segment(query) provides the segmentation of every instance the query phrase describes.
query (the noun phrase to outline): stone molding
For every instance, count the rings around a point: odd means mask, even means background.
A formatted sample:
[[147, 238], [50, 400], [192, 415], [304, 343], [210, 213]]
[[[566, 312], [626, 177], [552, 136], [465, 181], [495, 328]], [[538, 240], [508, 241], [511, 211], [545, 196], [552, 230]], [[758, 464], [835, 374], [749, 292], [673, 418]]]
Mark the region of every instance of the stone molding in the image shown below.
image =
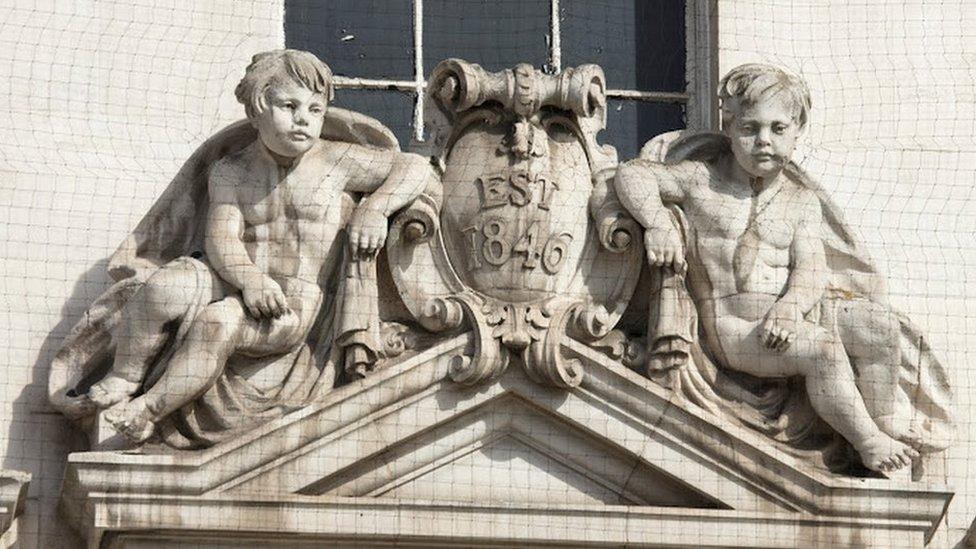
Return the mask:
[[391, 132], [369, 116], [330, 108], [332, 71], [309, 51], [278, 50], [256, 54], [235, 91], [249, 118], [214, 135], [194, 153], [108, 264], [115, 283], [88, 309], [52, 362], [48, 393], [53, 406], [89, 432], [92, 451], [69, 455], [61, 508], [92, 547], [134, 547], [184, 543], [295, 546], [322, 543], [452, 545], [794, 545], [919, 546], [931, 542], [953, 493], [933, 483], [954, 431], [948, 372], [910, 320], [888, 306], [882, 277], [820, 183], [790, 160], [808, 116], [810, 91], [801, 78], [771, 65], [743, 64], [721, 80], [722, 116], [742, 118], [719, 134], [672, 132], [651, 139], [638, 158], [620, 164], [615, 149], [597, 139], [607, 122], [607, 86], [602, 68], [588, 64], [549, 74], [524, 63], [496, 73], [460, 59], [447, 59], [433, 68], [423, 101], [428, 139], [421, 154], [401, 152]]
[[[434, 544], [508, 542], [527, 545], [556, 542], [565, 544], [628, 543], [636, 545], [738, 543], [719, 534], [739, 527], [760, 533], [738, 540], [745, 545], [861, 544], [878, 547], [920, 546], [934, 533], [953, 494], [944, 488], [917, 482], [832, 477], [772, 447], [759, 435], [687, 403], [616, 362], [567, 337], [562, 350], [585, 362], [589, 374], [580, 386], [568, 392], [539, 386], [517, 368], [488, 385], [469, 389], [449, 381], [450, 356], [471, 343], [465, 334], [337, 391], [320, 403], [259, 428], [238, 440], [197, 453], [168, 454], [97, 452], [70, 455], [62, 503], [66, 514], [92, 545], [113, 538], [123, 547], [150, 534], [157, 540], [315, 541], [350, 539]], [[437, 501], [390, 500], [355, 485], [355, 475], [375, 469], [370, 459], [389, 464], [388, 478], [366, 480], [367, 489], [404, 477], [393, 457], [412, 441], [420, 441], [414, 451], [439, 447], [443, 455], [495, 432], [515, 433], [521, 423], [540, 444], [564, 436], [585, 438], [612, 457], [631, 463], [632, 476], [617, 477], [616, 491], [633, 494], [632, 505], [575, 505], [451, 501], [451, 494], [435, 494]], [[709, 494], [713, 508], [641, 506], [640, 482], [664, 475], [693, 494]], [[480, 412], [465, 440], [439, 435]], [[442, 457], [412, 454], [415, 468]], [[610, 462], [581, 451], [578, 460]], [[613, 485], [614, 474], [603, 471], [603, 483]]]
[[4, 548], [16, 546], [18, 538], [18, 517], [24, 511], [31, 475], [25, 472], [10, 470], [1, 470], [0, 475], [0, 547]]

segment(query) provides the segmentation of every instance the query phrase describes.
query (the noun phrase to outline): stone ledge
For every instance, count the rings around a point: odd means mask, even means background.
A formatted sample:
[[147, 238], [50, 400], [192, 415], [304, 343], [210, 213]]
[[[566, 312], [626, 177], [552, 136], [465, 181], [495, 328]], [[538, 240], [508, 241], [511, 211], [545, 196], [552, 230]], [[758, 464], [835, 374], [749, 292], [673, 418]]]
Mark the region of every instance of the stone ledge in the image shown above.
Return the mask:
[[140, 538], [161, 546], [218, 541], [249, 541], [280, 547], [308, 543], [356, 540], [356, 544], [388, 542], [445, 545], [589, 546], [629, 546], [766, 547], [834, 545], [895, 548], [922, 547], [928, 523], [867, 519], [829, 518], [791, 513], [750, 513], [737, 511], [614, 506], [506, 505], [475, 505], [465, 503], [296, 496], [269, 498], [196, 497], [92, 494], [83, 511], [90, 519], [89, 544], [108, 543], [110, 547], [125, 547]]
[[[585, 363], [584, 384], [568, 392], [539, 386], [517, 367], [478, 388], [464, 388], [447, 380], [451, 355], [469, 343], [463, 335], [328, 395], [322, 402], [293, 413], [234, 440], [204, 451], [161, 454], [122, 452], [75, 453], [70, 456], [62, 496], [62, 510], [92, 544], [113, 539], [121, 546], [165, 539], [180, 543], [234, 539], [240, 542], [310, 543], [356, 539], [356, 543], [489, 544], [492, 540], [525, 546], [548, 543], [579, 544], [798, 546], [829, 544], [886, 547], [924, 546], [940, 523], [953, 492], [932, 484], [885, 479], [835, 478], [781, 451], [754, 432], [675, 398], [674, 394], [612, 360], [568, 339], [563, 348]], [[432, 467], [483, 438], [501, 436], [537, 441], [539, 452], [567, 456], [566, 465], [614, 492], [631, 494], [635, 505], [567, 505], [564, 497], [543, 505], [489, 499], [490, 478], [453, 487], [449, 471], [435, 500], [366, 496], [353, 484], [385, 486], [408, 478], [411, 468], [398, 465], [399, 455]], [[633, 490], [635, 482], [663, 489], [662, 477], [689, 494], [707, 494], [719, 502], [706, 509], [701, 503], [663, 507]], [[575, 463], [565, 444], [576, 445], [590, 463]], [[462, 487], [482, 496], [461, 504], [455, 491]], [[619, 470], [631, 471], [624, 481], [614, 480]], [[439, 448], [443, 455], [422, 452], [422, 448]]]
[[0, 548], [15, 547], [18, 536], [18, 516], [23, 512], [27, 495], [28, 488], [31, 477], [29, 473], [11, 470], [0, 470]]

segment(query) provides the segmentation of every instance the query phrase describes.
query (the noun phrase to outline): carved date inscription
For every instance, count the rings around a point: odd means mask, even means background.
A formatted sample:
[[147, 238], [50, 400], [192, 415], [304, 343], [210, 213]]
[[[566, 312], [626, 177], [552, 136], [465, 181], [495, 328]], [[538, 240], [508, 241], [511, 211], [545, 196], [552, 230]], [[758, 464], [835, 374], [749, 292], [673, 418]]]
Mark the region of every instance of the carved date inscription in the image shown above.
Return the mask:
[[519, 261], [523, 269], [531, 271], [541, 267], [549, 274], [556, 274], [565, 261], [567, 252], [574, 237], [569, 233], [552, 233], [548, 221], [550, 205], [559, 185], [543, 173], [531, 173], [525, 169], [480, 176], [476, 181], [481, 189], [481, 212], [488, 212], [504, 206], [514, 206], [519, 213], [507, 216], [497, 215], [479, 216], [471, 226], [462, 229], [467, 244], [468, 268], [477, 269], [487, 265], [499, 267], [511, 261]]
[[495, 266], [500, 266], [511, 261], [521, 261], [522, 268], [533, 271], [540, 265], [549, 274], [557, 273], [565, 260], [568, 247], [572, 240], [572, 235], [568, 233], [551, 234], [541, 221], [537, 220], [532, 221], [521, 234], [516, 233], [514, 237], [507, 236], [509, 220], [499, 217], [492, 217], [462, 230], [468, 237], [469, 268], [480, 268], [486, 263]]
[[490, 209], [509, 204], [518, 207], [524, 207], [534, 202], [541, 210], [549, 210], [553, 196], [558, 189], [558, 184], [544, 174], [531, 174], [526, 171], [514, 171], [509, 173], [503, 173], [484, 176], [477, 180], [482, 192], [482, 209]]
[[466, 238], [469, 268], [476, 269], [488, 265], [499, 267], [511, 261], [520, 261], [522, 269], [533, 270], [541, 266], [549, 274], [556, 274], [564, 262], [573, 235], [566, 233], [552, 233], [547, 221], [553, 197], [559, 185], [543, 173], [533, 173], [522, 169], [483, 176], [477, 179], [481, 192], [481, 211], [486, 212], [505, 206], [513, 206], [521, 213], [508, 216], [490, 215], [481, 218], [462, 230]]

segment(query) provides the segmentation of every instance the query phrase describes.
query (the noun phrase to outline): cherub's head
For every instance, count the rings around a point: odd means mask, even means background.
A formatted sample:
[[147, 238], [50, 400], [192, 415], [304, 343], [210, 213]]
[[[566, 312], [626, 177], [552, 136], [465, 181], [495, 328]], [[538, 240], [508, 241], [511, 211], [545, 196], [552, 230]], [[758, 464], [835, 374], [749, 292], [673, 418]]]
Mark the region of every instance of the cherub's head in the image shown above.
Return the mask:
[[296, 157], [308, 151], [320, 137], [326, 108], [333, 95], [331, 70], [313, 54], [303, 51], [286, 49], [266, 52], [255, 55], [235, 91], [236, 98], [245, 106], [247, 115], [259, 132], [260, 138], [266, 147], [273, 152], [284, 157]]
[[718, 93], [722, 103], [723, 132], [731, 139], [733, 153], [737, 161], [744, 170], [753, 176], [767, 178], [775, 177], [789, 161], [799, 137], [805, 128], [811, 106], [809, 89], [802, 79], [779, 68], [763, 64], [745, 64], [732, 69], [720, 82]]

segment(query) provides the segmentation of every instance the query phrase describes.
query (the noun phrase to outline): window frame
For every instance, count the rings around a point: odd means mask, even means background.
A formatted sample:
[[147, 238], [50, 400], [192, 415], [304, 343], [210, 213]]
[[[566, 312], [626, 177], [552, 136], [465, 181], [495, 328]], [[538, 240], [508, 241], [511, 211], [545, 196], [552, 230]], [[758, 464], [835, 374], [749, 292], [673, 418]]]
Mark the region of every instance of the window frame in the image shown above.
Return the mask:
[[[685, 105], [687, 115], [686, 128], [699, 130], [718, 129], [718, 111], [714, 90], [717, 80], [717, 0], [686, 0], [685, 18], [686, 32], [686, 88], [684, 92], [671, 92], [630, 89], [607, 89], [608, 98], [627, 101], [654, 103], [676, 103]], [[423, 61], [423, 16], [424, 0], [411, 0], [413, 8], [413, 80], [335, 76], [334, 83], [336, 88], [341, 89], [397, 91], [413, 95], [414, 105], [412, 121], [412, 139], [417, 142], [424, 142], [423, 126], [425, 79]], [[547, 70], [556, 74], [562, 70], [561, 47], [560, 0], [549, 0], [550, 8]]]

